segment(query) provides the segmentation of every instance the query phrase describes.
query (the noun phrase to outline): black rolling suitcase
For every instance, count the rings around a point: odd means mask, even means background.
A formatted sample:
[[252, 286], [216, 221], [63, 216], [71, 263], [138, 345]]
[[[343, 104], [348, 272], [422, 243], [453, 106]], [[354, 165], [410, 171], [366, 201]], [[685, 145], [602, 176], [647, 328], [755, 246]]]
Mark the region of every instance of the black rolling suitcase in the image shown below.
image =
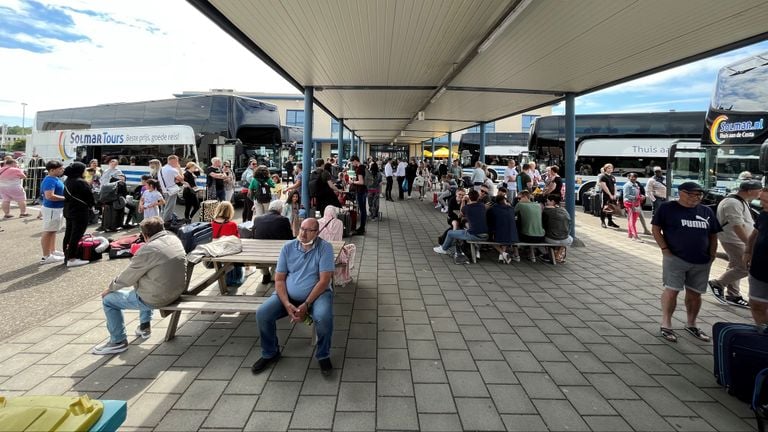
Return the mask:
[[186, 253], [188, 253], [195, 249], [198, 245], [208, 243], [212, 241], [212, 228], [210, 222], [195, 222], [183, 226], [177, 231], [177, 235], [180, 239]]
[[752, 402], [756, 378], [762, 370], [768, 368], [768, 330], [747, 324], [718, 322], [713, 327], [713, 336], [714, 374], [719, 384], [725, 387], [726, 391], [730, 394], [745, 402]]
[[585, 193], [582, 197], [582, 204], [584, 213], [590, 214], [592, 211], [592, 196], [594, 196], [590, 193]]
[[765, 432], [768, 424], [768, 368], [758, 373], [755, 382], [755, 387], [752, 402], [752, 409], [755, 413], [759, 432]]
[[111, 203], [107, 203], [102, 205], [102, 225], [101, 227], [103, 231], [110, 232], [116, 231], [122, 228], [125, 215], [124, 212], [124, 208], [119, 209], [115, 209]]
[[349, 212], [344, 211], [337, 214], [337, 218], [342, 221], [343, 225], [343, 237], [347, 237], [350, 236], [352, 228], [352, 220], [351, 216]]
[[592, 215], [598, 217], [600, 216], [602, 209], [602, 195], [601, 193], [597, 193], [592, 196], [591, 211]]

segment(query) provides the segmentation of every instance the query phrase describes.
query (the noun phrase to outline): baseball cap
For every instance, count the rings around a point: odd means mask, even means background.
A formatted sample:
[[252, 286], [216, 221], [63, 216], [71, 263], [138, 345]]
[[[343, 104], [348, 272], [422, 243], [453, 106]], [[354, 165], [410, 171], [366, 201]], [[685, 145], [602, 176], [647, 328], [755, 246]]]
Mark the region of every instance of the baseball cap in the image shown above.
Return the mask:
[[739, 188], [740, 191], [745, 191], [758, 190], [763, 188], [762, 184], [760, 181], [756, 180], [748, 180], [741, 182]]
[[693, 192], [703, 192], [703, 190], [701, 186], [697, 183], [693, 182], [684, 182], [678, 186], [678, 190], [680, 191]]

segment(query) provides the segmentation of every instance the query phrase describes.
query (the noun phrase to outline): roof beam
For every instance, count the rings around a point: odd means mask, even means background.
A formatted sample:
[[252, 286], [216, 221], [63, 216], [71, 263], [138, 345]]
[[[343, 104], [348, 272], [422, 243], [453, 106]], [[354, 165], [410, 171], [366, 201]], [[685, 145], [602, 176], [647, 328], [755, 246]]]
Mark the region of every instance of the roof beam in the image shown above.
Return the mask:
[[499, 88], [483, 87], [447, 86], [445, 90], [452, 91], [479, 92], [523, 94], [548, 95], [553, 95], [559, 97], [563, 97], [566, 92], [561, 90], [550, 90], [528, 89]]
[[317, 85], [318, 91], [329, 90], [346, 90], [359, 91], [382, 90], [386, 91], [395, 90], [411, 91], [415, 90], [426, 91], [433, 91], [439, 89], [435, 86], [393, 86], [371, 85]]

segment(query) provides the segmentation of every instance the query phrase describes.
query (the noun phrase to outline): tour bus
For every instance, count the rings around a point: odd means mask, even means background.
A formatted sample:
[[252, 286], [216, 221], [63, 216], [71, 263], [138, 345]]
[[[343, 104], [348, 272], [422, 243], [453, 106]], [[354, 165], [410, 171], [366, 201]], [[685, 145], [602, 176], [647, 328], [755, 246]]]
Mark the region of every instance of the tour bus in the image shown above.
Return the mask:
[[672, 199], [678, 195], [675, 186], [685, 181], [697, 181], [709, 192], [704, 202], [715, 203], [727, 194], [735, 191], [741, 181], [739, 175], [748, 171], [753, 178], [765, 182], [764, 173], [760, 165], [761, 146], [768, 145], [768, 128], [765, 123], [768, 116], [768, 94], [765, 90], [768, 83], [768, 51], [723, 67], [719, 72], [701, 136], [699, 142], [682, 142], [672, 148], [670, 153], [669, 192]]
[[[66, 166], [77, 160], [87, 165], [91, 159], [96, 158], [104, 170], [111, 159], [118, 159], [118, 166], [126, 177], [126, 183], [130, 186], [141, 184], [141, 176], [149, 173], [148, 161], [161, 155], [166, 156], [173, 154], [178, 156], [183, 165], [187, 161], [198, 159], [195, 133], [190, 126], [180, 125], [91, 129], [45, 131], [34, 131], [27, 142], [26, 153], [41, 161], [60, 160]], [[198, 186], [205, 186], [204, 179]]]
[[[266, 165], [281, 166], [281, 133], [278, 110], [275, 105], [240, 96], [211, 94], [207, 95], [138, 102], [109, 104], [95, 106], [43, 111], [37, 113], [35, 127], [37, 132], [111, 128], [129, 128], [145, 126], [183, 125], [192, 128], [197, 154], [195, 158], [203, 168], [209, 164], [211, 158], [215, 156], [230, 162], [237, 176], [246, 168], [249, 159], [253, 158]], [[158, 158], [164, 163], [168, 153], [160, 146], [110, 146], [108, 155], [104, 153], [102, 145], [86, 146], [86, 158], [98, 160], [104, 166], [108, 158], [116, 158], [125, 166], [133, 158], [137, 165], [146, 165], [149, 159]]]
[[[513, 159], [520, 163], [521, 154], [527, 150], [528, 133], [486, 133], [485, 159], [483, 162], [491, 169], [490, 173], [493, 181], [503, 178], [509, 159]], [[475, 163], [479, 160], [480, 133], [466, 133], [461, 136], [459, 147], [460, 160], [465, 173], [470, 175]], [[496, 177], [493, 176], [495, 172]]]
[[[670, 147], [677, 139], [700, 138], [704, 112], [663, 112], [653, 113], [590, 114], [576, 116], [576, 141], [575, 182], [576, 200], [580, 202], [585, 193], [595, 186], [602, 167], [609, 162], [613, 165], [618, 188], [622, 187], [628, 172], [636, 172], [644, 184], [644, 178], [652, 175], [652, 167], [658, 165], [664, 170]], [[526, 158], [537, 162], [540, 169], [556, 164], [560, 169], [560, 175], [564, 175], [565, 118], [561, 115], [536, 117], [531, 127]]]

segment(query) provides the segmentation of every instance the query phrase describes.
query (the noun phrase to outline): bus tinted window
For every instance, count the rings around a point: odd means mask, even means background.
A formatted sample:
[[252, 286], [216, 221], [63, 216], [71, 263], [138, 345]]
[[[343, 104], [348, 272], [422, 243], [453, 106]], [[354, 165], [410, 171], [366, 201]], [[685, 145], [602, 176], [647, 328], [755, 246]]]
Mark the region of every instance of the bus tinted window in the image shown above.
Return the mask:
[[741, 63], [735, 64], [722, 69], [718, 76], [716, 87], [712, 102], [712, 106], [718, 110], [744, 112], [755, 112], [768, 111], [768, 88], [765, 84], [768, 80], [768, 57], [755, 56]]

